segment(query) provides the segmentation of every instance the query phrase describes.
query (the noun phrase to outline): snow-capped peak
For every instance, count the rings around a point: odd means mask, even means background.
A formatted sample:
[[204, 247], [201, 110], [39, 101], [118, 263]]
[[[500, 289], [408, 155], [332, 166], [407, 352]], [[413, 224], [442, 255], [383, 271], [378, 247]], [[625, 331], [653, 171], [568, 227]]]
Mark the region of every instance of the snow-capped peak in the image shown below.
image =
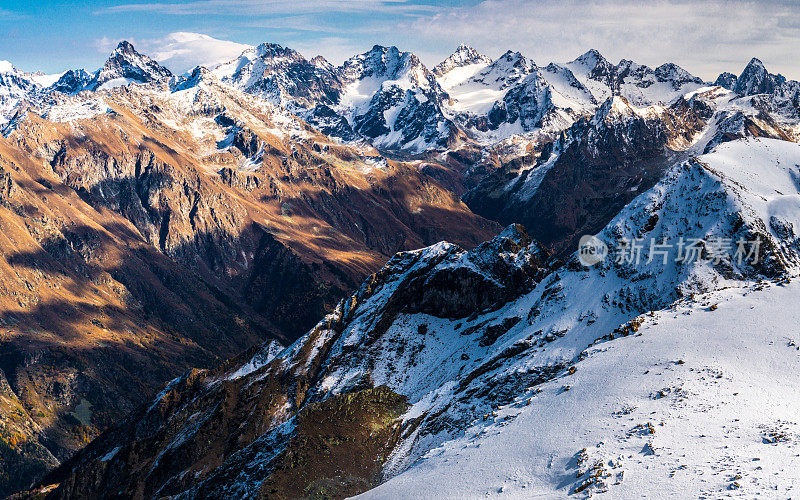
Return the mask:
[[257, 46], [255, 50], [256, 57], [264, 58], [287, 57], [295, 57], [300, 55], [296, 51], [287, 47], [284, 47], [278, 44], [269, 42], [265, 42]]
[[600, 123], [602, 122], [634, 115], [635, 111], [626, 98], [621, 96], [613, 96], [605, 100], [597, 110], [593, 118], [593, 123]]
[[441, 77], [454, 69], [478, 64], [487, 65], [492, 62], [491, 58], [480, 54], [473, 48], [465, 44], [460, 44], [450, 56], [436, 66], [433, 71], [437, 77]]
[[768, 72], [762, 62], [756, 58], [752, 58], [737, 80], [733, 90], [740, 95], [750, 95], [774, 92], [776, 87], [785, 79], [780, 75], [773, 75]]
[[722, 72], [717, 78], [714, 83], [714, 85], [720, 86], [728, 90], [733, 90], [737, 80], [737, 76], [735, 74], [728, 72]]
[[[350, 81], [360, 80], [369, 77], [391, 80], [395, 80], [408, 70], [422, 69], [423, 67], [417, 56], [410, 52], [401, 51], [395, 46], [390, 47], [375, 45], [370, 51], [355, 56], [347, 60], [340, 69], [345, 80]], [[427, 67], [423, 71], [428, 72]]]
[[591, 49], [569, 63], [570, 64], [578, 63], [587, 67], [590, 71], [599, 66], [612, 66], [610, 62], [596, 49]]
[[136, 51], [132, 44], [127, 41], [121, 41], [104, 65], [98, 72], [89, 86], [93, 91], [102, 88], [109, 88], [134, 82], [144, 83], [156, 81], [172, 76], [171, 72], [151, 58]]
[[487, 86], [500, 89], [500, 90], [509, 88], [519, 82], [535, 69], [535, 64], [529, 62], [520, 52], [516, 52], [509, 50], [482, 70], [475, 75], [472, 79]]
[[0, 73], [16, 72], [17, 70], [16, 69], [9, 61], [5, 60], [0, 60]]
[[676, 90], [686, 83], [702, 84], [703, 80], [695, 76], [676, 64], [672, 63], [665, 63], [655, 69], [654, 73], [656, 78], [660, 82], [670, 82]]

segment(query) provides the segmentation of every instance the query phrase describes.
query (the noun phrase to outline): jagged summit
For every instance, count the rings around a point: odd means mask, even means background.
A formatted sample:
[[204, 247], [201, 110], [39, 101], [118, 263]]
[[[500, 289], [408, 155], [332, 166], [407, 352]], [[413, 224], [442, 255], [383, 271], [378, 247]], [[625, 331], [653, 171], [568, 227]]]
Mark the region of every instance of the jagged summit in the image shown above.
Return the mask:
[[344, 62], [340, 69], [343, 79], [351, 81], [368, 77], [384, 77], [393, 79], [399, 75], [401, 71], [422, 66], [417, 56], [410, 52], [402, 51], [397, 46], [390, 46], [374, 45], [371, 50], [352, 57]]
[[514, 84], [520, 81], [532, 71], [535, 66], [532, 62], [529, 62], [523, 54], [517, 51], [509, 50], [488, 65], [474, 76], [473, 79], [487, 85], [497, 86], [501, 89], [509, 88]]
[[592, 48], [587, 51], [569, 63], [581, 63], [591, 68], [593, 68], [599, 65], [612, 65], [597, 49]]
[[728, 72], [722, 72], [717, 78], [714, 82], [714, 85], [720, 86], [728, 90], [732, 90], [735, 86], [737, 81], [737, 77], [735, 74]]
[[118, 53], [132, 55], [138, 54], [132, 44], [126, 40], [123, 40], [118, 43], [114, 53]]
[[246, 50], [236, 59], [218, 66], [213, 71], [214, 75], [224, 83], [240, 90], [260, 97], [276, 105], [300, 105], [305, 107], [321, 104], [329, 105], [339, 99], [341, 82], [338, 74], [333, 66], [319, 56], [310, 61], [297, 51], [274, 43], [262, 43], [256, 47]]
[[122, 40], [93, 78], [86, 86], [90, 90], [96, 90], [102, 88], [110, 88], [131, 83], [147, 83], [156, 81], [173, 76], [170, 71], [151, 58], [136, 51], [132, 43]]
[[464, 44], [460, 44], [450, 56], [433, 68], [434, 73], [438, 78], [456, 68], [479, 64], [489, 64], [493, 61], [487, 56], [482, 55], [469, 45]]
[[693, 75], [678, 65], [670, 62], [657, 67], [654, 71], [654, 75], [659, 82], [670, 82], [675, 89], [679, 88], [683, 85], [689, 83], [703, 84], [704, 83], [702, 79]]
[[758, 94], [773, 93], [779, 85], [786, 80], [782, 75], [774, 75], [769, 73], [761, 60], [754, 57], [749, 62], [737, 80], [733, 90], [740, 95], [751, 95]]
[[257, 57], [263, 58], [270, 57], [294, 57], [292, 58], [302, 57], [299, 53], [293, 49], [286, 47], [276, 43], [266, 42], [259, 45], [254, 49], [248, 49], [253, 51]]

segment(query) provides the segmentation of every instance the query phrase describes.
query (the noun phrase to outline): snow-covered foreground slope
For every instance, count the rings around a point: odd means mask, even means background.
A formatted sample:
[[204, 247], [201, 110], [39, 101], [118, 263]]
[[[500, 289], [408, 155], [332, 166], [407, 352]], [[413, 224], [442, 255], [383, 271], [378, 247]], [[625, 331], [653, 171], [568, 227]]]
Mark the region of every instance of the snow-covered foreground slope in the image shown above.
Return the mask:
[[[800, 223], [800, 197], [795, 179], [800, 172], [800, 146], [770, 139], [725, 143], [715, 152], [673, 168], [662, 182], [627, 206], [598, 236], [604, 240], [641, 238], [641, 261], [616, 264], [602, 263], [588, 270], [568, 266], [529, 294], [506, 306], [497, 319], [527, 313], [528, 323], [523, 321], [498, 340], [496, 354], [522, 349], [522, 358], [506, 357], [500, 368], [492, 361], [481, 383], [494, 388], [483, 397], [485, 402], [502, 393], [507, 381], [536, 369], [555, 366], [554, 376], [528, 384], [510, 401], [479, 417], [463, 435], [428, 451], [406, 471], [364, 497], [389, 498], [401, 491], [418, 498], [470, 498], [503, 493], [512, 497], [558, 497], [610, 488], [615, 497], [640, 497], [658, 491], [684, 497], [719, 496], [722, 491], [763, 491], [800, 485], [795, 430], [800, 378], [794, 376], [800, 359], [796, 346], [795, 313], [784, 314], [797, 299], [798, 284], [747, 284], [760, 275], [786, 276], [797, 274], [797, 228]], [[683, 239], [751, 240], [760, 236], [769, 252], [755, 268], [740, 268], [732, 254], [714, 266], [710, 262], [674, 263], [674, 254], [647, 262], [650, 241], [671, 243]], [[417, 404], [417, 411], [437, 398], [427, 397]], [[445, 406], [451, 413], [457, 405], [452, 399]]]
[[682, 498], [754, 497], [794, 497], [800, 488], [800, 400], [797, 396], [800, 385], [800, 312], [796, 307], [800, 283], [796, 280], [731, 288], [702, 295], [646, 317], [635, 334], [599, 343], [586, 350], [586, 358], [573, 365], [575, 369], [523, 393], [471, 428], [461, 437], [429, 451], [414, 467], [358, 498], [562, 498], [574, 493], [607, 492], [597, 498], [677, 497]]

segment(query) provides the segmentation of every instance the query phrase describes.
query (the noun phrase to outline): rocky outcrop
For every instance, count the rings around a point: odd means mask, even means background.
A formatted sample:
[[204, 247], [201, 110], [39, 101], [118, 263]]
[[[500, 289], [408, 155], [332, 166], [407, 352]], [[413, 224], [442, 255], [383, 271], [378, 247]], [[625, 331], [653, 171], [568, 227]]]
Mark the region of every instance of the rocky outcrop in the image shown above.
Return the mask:
[[717, 78], [713, 84], [720, 86], [728, 90], [733, 90], [737, 82], [737, 77], [735, 74], [727, 72], [722, 72]]
[[[479, 246], [467, 253], [457, 247], [448, 247], [435, 259], [430, 259], [425, 254], [412, 252], [399, 254], [392, 258], [381, 271], [371, 278], [371, 282], [392, 281], [392, 274], [402, 276], [396, 290], [384, 306], [389, 315], [399, 312], [412, 314], [421, 313], [447, 318], [461, 318], [469, 316], [478, 311], [483, 311], [498, 307], [526, 292], [549, 272], [552, 264], [548, 253], [534, 244], [521, 225], [511, 225], [496, 238]], [[381, 321], [390, 322], [395, 318], [385, 315]], [[425, 266], [416, 266], [417, 261], [427, 260]], [[357, 297], [356, 301], [364, 301], [366, 297]]]

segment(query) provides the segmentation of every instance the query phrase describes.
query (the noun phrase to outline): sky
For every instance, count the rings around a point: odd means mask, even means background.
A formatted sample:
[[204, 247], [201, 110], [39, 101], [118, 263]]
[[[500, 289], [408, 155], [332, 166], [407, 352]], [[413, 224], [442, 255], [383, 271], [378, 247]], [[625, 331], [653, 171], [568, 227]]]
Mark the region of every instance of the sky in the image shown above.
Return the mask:
[[96, 70], [122, 38], [131, 41], [135, 47], [180, 73], [199, 63], [210, 64], [232, 59], [247, 47], [268, 41], [291, 47], [310, 58], [321, 54], [336, 64], [355, 54], [369, 50], [374, 44], [391, 45], [417, 53], [425, 64], [434, 66], [462, 42], [493, 58], [510, 49], [520, 51], [539, 65], [568, 61], [594, 47], [614, 63], [623, 58], [652, 66], [673, 61], [696, 75], [712, 81], [722, 70], [738, 74], [752, 57], [759, 57], [771, 72], [779, 72], [793, 79], [800, 79], [800, 0], [719, 0], [705, 1], [671, 0], [640, 1], [626, 0], [271, 0], [125, 0], [121, 1], [99, 0], [0, 0], [0, 60], [8, 60], [21, 70], [54, 73], [80, 67]]

